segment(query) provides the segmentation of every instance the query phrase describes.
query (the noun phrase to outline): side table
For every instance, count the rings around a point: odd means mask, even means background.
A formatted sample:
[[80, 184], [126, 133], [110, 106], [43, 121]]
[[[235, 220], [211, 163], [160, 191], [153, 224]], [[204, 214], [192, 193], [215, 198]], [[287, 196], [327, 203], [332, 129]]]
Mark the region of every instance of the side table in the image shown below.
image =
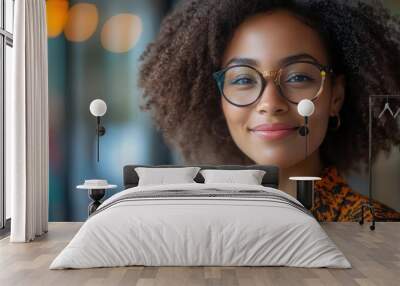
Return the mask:
[[88, 207], [88, 216], [89, 216], [101, 205], [101, 201], [100, 201], [104, 196], [107, 189], [113, 189], [117, 187], [117, 185], [112, 185], [108, 184], [107, 180], [92, 179], [90, 180], [85, 180], [84, 184], [83, 185], [79, 185], [78, 184], [77, 189], [87, 189], [88, 191], [88, 195], [92, 200]]
[[291, 180], [296, 181], [297, 187], [296, 197], [298, 201], [300, 201], [304, 206], [306, 209], [311, 210], [313, 206], [314, 202], [314, 186], [313, 182], [317, 180], [321, 180], [321, 178], [319, 177], [314, 177], [301, 176], [297, 177], [290, 177], [289, 180]]

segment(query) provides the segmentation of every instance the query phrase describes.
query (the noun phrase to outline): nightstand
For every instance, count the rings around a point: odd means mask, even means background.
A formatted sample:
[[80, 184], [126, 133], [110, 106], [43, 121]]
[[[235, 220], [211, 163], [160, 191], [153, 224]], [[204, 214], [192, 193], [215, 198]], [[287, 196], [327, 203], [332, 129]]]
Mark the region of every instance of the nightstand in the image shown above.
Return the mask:
[[298, 177], [290, 177], [289, 180], [297, 181], [296, 182], [297, 186], [296, 191], [296, 196], [297, 200], [301, 202], [304, 206], [306, 209], [311, 210], [313, 206], [314, 202], [314, 186], [313, 182], [317, 180], [321, 180], [321, 178], [319, 177], [312, 177], [300, 176]]
[[78, 184], [77, 189], [85, 189], [88, 191], [88, 195], [92, 200], [88, 207], [88, 216], [90, 216], [101, 204], [100, 200], [104, 197], [106, 190], [111, 189], [113, 189], [117, 187], [117, 185], [114, 185], [108, 184], [107, 180], [92, 179], [90, 180], [85, 180], [85, 182], [83, 185], [79, 185]]

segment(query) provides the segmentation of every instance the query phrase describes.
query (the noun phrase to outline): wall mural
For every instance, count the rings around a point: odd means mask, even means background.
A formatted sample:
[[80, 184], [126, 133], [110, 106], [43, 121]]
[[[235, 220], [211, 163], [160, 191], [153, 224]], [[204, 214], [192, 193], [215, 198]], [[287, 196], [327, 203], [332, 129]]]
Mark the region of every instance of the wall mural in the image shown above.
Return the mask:
[[[90, 201], [85, 191], [75, 189], [86, 179], [97, 178], [105, 178], [112, 184], [117, 184], [120, 188], [107, 192], [107, 198], [122, 188], [122, 167], [127, 164], [181, 164], [185, 162], [181, 150], [169, 147], [155, 126], [149, 113], [140, 111], [143, 91], [138, 85], [140, 63], [139, 58], [149, 43], [153, 41], [159, 32], [161, 21], [171, 10], [178, 1], [152, 0], [85, 0], [47, 0], [48, 49], [49, 57], [50, 137], [50, 180], [49, 211], [50, 221], [84, 221], [87, 216], [87, 207]], [[98, 97], [107, 103], [107, 112], [101, 120], [107, 131], [100, 141], [100, 161], [97, 163], [96, 119], [89, 113], [89, 103]], [[361, 174], [352, 174], [348, 180], [362, 193], [366, 193], [365, 177]], [[380, 195], [384, 202], [396, 201], [391, 207], [400, 209], [400, 196], [393, 197], [385, 193]], [[384, 3], [396, 14], [400, 14], [400, 6], [397, 1], [388, 0]]]
[[[75, 186], [90, 178], [105, 178], [121, 187], [122, 183], [122, 167], [127, 163], [168, 164], [178, 160], [165, 146], [161, 137], [153, 127], [149, 115], [139, 110], [141, 92], [137, 86], [138, 58], [146, 46], [157, 34], [161, 20], [170, 5], [164, 0], [138, 1], [77, 1], [47, 0], [47, 9], [49, 56], [50, 133], [50, 196], [49, 200], [50, 220], [82, 220], [86, 218], [89, 199], [86, 192], [76, 190]], [[107, 103], [108, 109], [102, 122], [106, 128], [106, 135], [101, 138], [101, 161], [96, 161], [96, 120], [89, 112], [89, 105], [92, 100], [100, 97]]]

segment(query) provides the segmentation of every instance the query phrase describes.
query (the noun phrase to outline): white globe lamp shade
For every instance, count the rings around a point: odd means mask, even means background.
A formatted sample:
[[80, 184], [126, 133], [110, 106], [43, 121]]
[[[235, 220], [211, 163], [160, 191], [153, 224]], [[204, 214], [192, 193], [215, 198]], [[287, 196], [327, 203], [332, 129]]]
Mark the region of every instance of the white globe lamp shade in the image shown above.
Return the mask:
[[300, 115], [304, 117], [308, 117], [312, 115], [314, 113], [315, 107], [314, 103], [311, 100], [307, 99], [303, 99], [298, 103], [297, 110]]
[[94, 99], [90, 104], [90, 111], [93, 116], [99, 117], [103, 116], [106, 112], [107, 110], [107, 106], [105, 102], [103, 100], [99, 99]]

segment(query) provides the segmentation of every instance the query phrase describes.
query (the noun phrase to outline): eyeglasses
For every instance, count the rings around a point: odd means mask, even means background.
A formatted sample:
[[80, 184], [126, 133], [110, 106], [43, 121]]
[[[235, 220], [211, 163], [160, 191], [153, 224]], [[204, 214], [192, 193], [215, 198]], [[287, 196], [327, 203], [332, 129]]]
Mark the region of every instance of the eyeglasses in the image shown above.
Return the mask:
[[333, 70], [327, 66], [311, 61], [297, 61], [288, 64], [282, 67], [277, 71], [269, 71], [261, 72], [249, 65], [235, 65], [227, 67], [214, 73], [213, 76], [217, 83], [220, 92], [225, 99], [230, 103], [236, 106], [241, 107], [249, 106], [258, 100], [263, 93], [267, 84], [267, 78], [273, 81], [277, 87], [280, 95], [292, 104], [298, 104], [302, 99], [316, 100], [322, 92], [327, 73], [333, 74]]

